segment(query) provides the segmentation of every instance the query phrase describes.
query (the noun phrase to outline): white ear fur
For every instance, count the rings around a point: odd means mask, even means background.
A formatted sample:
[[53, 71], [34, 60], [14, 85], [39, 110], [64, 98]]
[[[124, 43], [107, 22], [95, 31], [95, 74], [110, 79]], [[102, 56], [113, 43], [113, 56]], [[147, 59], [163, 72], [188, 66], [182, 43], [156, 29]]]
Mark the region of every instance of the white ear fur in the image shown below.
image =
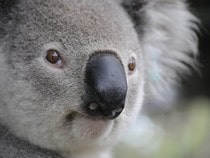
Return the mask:
[[181, 0], [177, 1], [169, 0], [154, 0], [147, 3], [145, 7], [146, 24], [144, 37], [142, 41], [143, 51], [145, 64], [146, 84], [146, 95], [149, 95], [149, 98], [152, 97], [161, 101], [166, 100], [167, 94], [172, 92], [170, 88], [174, 88], [174, 85], [178, 83], [180, 75], [184, 72], [190, 72], [190, 67], [195, 69], [197, 64], [196, 60], [198, 43], [198, 39], [195, 32], [198, 28], [197, 24], [199, 23], [198, 19], [190, 13], [186, 4]]

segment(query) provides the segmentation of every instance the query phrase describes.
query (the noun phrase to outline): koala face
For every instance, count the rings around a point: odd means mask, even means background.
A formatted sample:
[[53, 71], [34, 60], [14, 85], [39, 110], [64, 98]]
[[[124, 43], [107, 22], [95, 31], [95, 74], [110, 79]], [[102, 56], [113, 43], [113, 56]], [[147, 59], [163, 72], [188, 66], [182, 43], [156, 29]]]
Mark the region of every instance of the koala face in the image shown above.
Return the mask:
[[2, 45], [1, 55], [5, 68], [0, 70], [1, 76], [5, 73], [5, 77], [1, 78], [1, 88], [5, 89], [4, 94], [0, 94], [1, 99], [6, 104], [1, 106], [1, 113], [6, 113], [6, 117], [2, 118], [11, 128], [17, 135], [43, 147], [67, 152], [73, 150], [86, 147], [91, 148], [102, 148], [104, 145], [111, 144], [114, 138], [116, 141], [123, 132], [137, 116], [141, 107], [143, 92], [143, 63], [141, 53], [141, 46], [131, 21], [123, 9], [119, 6], [118, 2], [110, 0], [106, 1], [101, 0], [96, 2], [92, 0], [52, 1], [53, 0], [40, 1], [24, 0], [17, 4], [14, 16], [16, 26], [7, 36], [6, 45]]
[[193, 22], [197, 20], [188, 11], [183, 1], [157, 0], [146, 1], [134, 0], [64, 0], [60, 1], [52, 0], [21, 0], [23, 1], [13, 0], [9, 2], [5, 1], [1, 4], [2, 19], [0, 23], [0, 89], [4, 90], [0, 92], [0, 123], [7, 125], [17, 136], [30, 141], [31, 143], [69, 155], [69, 153], [79, 153], [94, 150], [100, 151], [115, 144], [136, 118], [141, 108], [144, 92], [158, 98], [161, 91], [167, 92], [169, 85], [174, 82], [179, 71], [187, 69], [185, 63], [189, 64], [193, 63], [192, 56], [196, 55], [197, 45], [197, 39], [192, 28], [197, 28]]

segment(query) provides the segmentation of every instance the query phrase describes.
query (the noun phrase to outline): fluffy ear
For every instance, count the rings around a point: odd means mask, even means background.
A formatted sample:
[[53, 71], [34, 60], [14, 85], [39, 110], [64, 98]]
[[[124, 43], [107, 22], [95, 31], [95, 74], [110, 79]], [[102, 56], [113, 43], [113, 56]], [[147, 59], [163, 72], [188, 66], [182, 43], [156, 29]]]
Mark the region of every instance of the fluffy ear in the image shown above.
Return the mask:
[[[125, 8], [130, 8], [125, 6], [131, 1], [130, 5], [137, 9], [133, 12], [128, 9], [129, 13], [132, 17], [134, 22], [136, 21], [135, 25], [136, 29], [139, 34], [139, 38], [143, 48], [144, 60], [145, 64], [146, 84], [146, 96], [157, 99], [161, 102], [164, 100], [167, 102], [167, 100], [172, 91], [171, 89], [174, 89], [174, 85], [178, 83], [180, 76], [182, 77], [184, 73], [182, 72], [190, 72], [190, 68], [195, 68], [197, 64], [196, 60], [198, 41], [195, 31], [198, 30], [197, 24], [199, 23], [198, 19], [190, 13], [186, 4], [184, 0], [131, 0], [124, 3]], [[135, 5], [136, 4], [142, 4], [140, 5]]]
[[131, 18], [134, 24], [134, 26], [136, 30], [140, 37], [143, 33], [143, 25], [145, 24], [144, 11], [144, 7], [146, 6], [147, 2], [144, 0], [123, 0], [122, 3], [123, 8], [126, 10], [128, 14]]

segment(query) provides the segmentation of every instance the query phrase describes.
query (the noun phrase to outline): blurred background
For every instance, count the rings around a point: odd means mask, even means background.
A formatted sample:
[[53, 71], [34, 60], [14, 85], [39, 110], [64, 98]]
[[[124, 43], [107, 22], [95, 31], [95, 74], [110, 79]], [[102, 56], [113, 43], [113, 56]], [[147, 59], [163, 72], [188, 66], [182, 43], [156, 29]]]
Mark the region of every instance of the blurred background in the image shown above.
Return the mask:
[[144, 105], [142, 112], [137, 122], [124, 138], [124, 139], [116, 148], [114, 152], [117, 158], [210, 158], [210, 0], [188, 0], [192, 12], [201, 20], [200, 33], [198, 34], [199, 38], [199, 47], [200, 53], [199, 60], [201, 64], [200, 67], [200, 73], [194, 71], [187, 79], [183, 80], [181, 90], [179, 93], [178, 102], [174, 105], [167, 106], [163, 104], [151, 102]]

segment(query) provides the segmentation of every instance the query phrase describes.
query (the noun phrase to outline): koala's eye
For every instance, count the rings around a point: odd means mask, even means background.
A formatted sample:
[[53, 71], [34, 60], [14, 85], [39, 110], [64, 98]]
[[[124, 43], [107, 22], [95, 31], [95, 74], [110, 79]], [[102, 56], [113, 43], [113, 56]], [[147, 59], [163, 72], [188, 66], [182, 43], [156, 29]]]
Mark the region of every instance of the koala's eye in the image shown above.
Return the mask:
[[58, 65], [58, 66], [62, 64], [62, 59], [58, 51], [56, 50], [48, 50], [46, 53], [45, 59], [46, 57], [46, 59], [49, 63]]
[[133, 72], [135, 70], [136, 66], [136, 60], [133, 56], [129, 58], [128, 64], [128, 68], [130, 72]]

